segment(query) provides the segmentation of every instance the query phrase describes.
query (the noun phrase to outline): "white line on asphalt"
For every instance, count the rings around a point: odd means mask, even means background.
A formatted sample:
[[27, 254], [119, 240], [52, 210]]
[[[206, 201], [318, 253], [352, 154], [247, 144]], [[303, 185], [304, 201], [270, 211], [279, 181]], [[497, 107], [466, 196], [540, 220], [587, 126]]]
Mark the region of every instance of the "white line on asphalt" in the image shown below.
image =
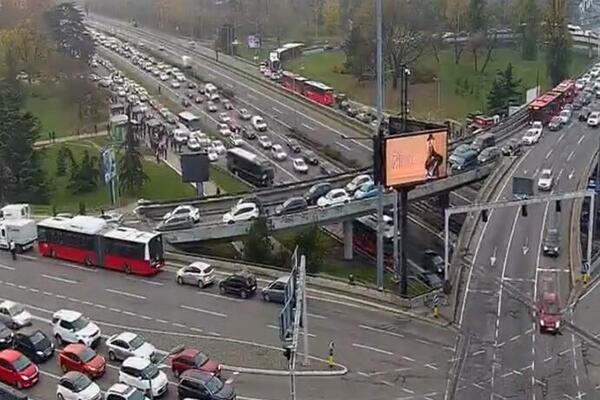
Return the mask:
[[552, 150], [551, 148], [545, 157], [546, 160], [549, 159], [553, 152], [553, 148]]
[[51, 275], [42, 274], [42, 277], [60, 282], [70, 284], [75, 284], [79, 283], [78, 281], [67, 279]]
[[143, 315], [138, 315], [138, 317], [139, 317], [146, 320], [153, 320], [153, 318], [149, 316]]
[[313, 131], [315, 130], [315, 128], [304, 123], [300, 124], [307, 129]]
[[356, 343], [353, 343], [352, 346], [354, 347], [368, 350], [387, 355], [391, 356], [395, 354], [394, 353], [389, 351], [365, 345]]
[[172, 324], [172, 325], [180, 328], [187, 328], [187, 326], [181, 323], [175, 322], [173, 323]]
[[5, 285], [13, 287], [17, 287], [15, 286], [17, 285], [11, 282], [5, 282]]
[[[281, 329], [279, 327], [275, 325], [270, 324], [266, 327], [276, 330], [277, 330]], [[314, 338], [318, 337], [314, 334], [308, 333], [308, 337]], [[299, 334], [302, 335], [303, 335], [303, 332], [301, 328]]]
[[312, 313], [307, 313], [307, 317], [308, 316], [312, 318], [318, 319], [322, 319], [323, 320], [327, 318], [324, 316]]
[[256, 97], [254, 95], [250, 94], [249, 94], [245, 97], [247, 97], [253, 100], [256, 100]]
[[553, 359], [553, 356], [552, 356], [545, 358], [543, 361], [543, 362], [547, 362]]
[[425, 367], [429, 368], [433, 370], [438, 370], [439, 368], [433, 364], [425, 364]]
[[362, 324], [358, 326], [363, 329], [372, 331], [387, 335], [394, 336], [402, 338], [404, 338], [404, 335], [400, 334], [401, 333], [392, 332], [376, 328], [366, 325], [362, 325]]
[[278, 112], [276, 113], [282, 114], [283, 112], [277, 108], [276, 107], [272, 107], [273, 111]]
[[348, 151], [351, 151], [351, 149], [347, 146], [340, 142], [337, 142], [337, 145]]
[[13, 267], [8, 266], [1, 264], [0, 265], [0, 269], [8, 270], [11, 271], [15, 271], [15, 268]]
[[557, 143], [559, 143], [564, 139], [565, 133], [562, 133], [559, 137], [557, 141]]
[[38, 260], [38, 258], [34, 256], [29, 255], [25, 255], [23, 254], [19, 256], [22, 258], [23, 258], [31, 260]]
[[196, 332], [203, 333], [204, 331], [200, 328], [193, 327], [189, 327], [190, 330]]
[[148, 299], [144, 296], [136, 294], [118, 290], [111, 289], [107, 288], [106, 291], [115, 294], [117, 294], [132, 298], [141, 299], [141, 300], [145, 300]]
[[19, 285], [17, 286], [19, 289], [26, 290], [27, 288], [27, 287], [23, 285]]
[[598, 285], [600, 285], [600, 280], [597, 280], [584, 295], [580, 297], [579, 302], [583, 301], [583, 300], [595, 290]]
[[235, 87], [230, 83], [226, 83], [226, 86], [230, 88], [231, 88]]
[[60, 263], [63, 265], [67, 266], [67, 267], [76, 269], [81, 270], [86, 272], [97, 273], [97, 269], [96, 269], [89, 267], [85, 267], [70, 263]]
[[574, 151], [571, 151], [568, 156], [567, 158], [567, 162], [571, 160], [572, 159], [574, 155]]
[[39, 289], [33, 288], [29, 288], [30, 291], [35, 293], [39, 293], [40, 291]]
[[415, 392], [412, 390], [405, 387], [400, 388], [405, 392], [410, 394], [414, 394]]
[[180, 308], [186, 309], [191, 311], [195, 311], [197, 312], [215, 316], [223, 318], [227, 318], [227, 315], [225, 314], [220, 313], [208, 310], [206, 310], [198, 308], [185, 305], [180, 305]]
[[124, 314], [130, 316], [137, 316], [136, 314], [130, 311], [125, 310], [121, 312]]
[[156, 323], [157, 322], [165, 324], [170, 324], [170, 322], [162, 319], [156, 319]]
[[106, 309], [107, 307], [101, 304], [94, 304], [94, 306], [100, 309]]
[[485, 353], [485, 350], [480, 350], [478, 351], [477, 351], [471, 354], [471, 356], [475, 356]]
[[584, 140], [585, 136], [581, 136], [577, 143], [578, 145], [581, 144], [582, 141]]
[[109, 310], [114, 312], [121, 313], [121, 310], [117, 308], [110, 307]]
[[197, 293], [201, 295], [206, 296], [217, 298], [239, 303], [244, 301], [242, 300], [230, 297], [212, 293], [210, 293], [202, 291], [197, 291]]
[[156, 286], [164, 286], [164, 284], [160, 282], [151, 281], [151, 280], [128, 277], [126, 277], [124, 278], [131, 281], [140, 282]]

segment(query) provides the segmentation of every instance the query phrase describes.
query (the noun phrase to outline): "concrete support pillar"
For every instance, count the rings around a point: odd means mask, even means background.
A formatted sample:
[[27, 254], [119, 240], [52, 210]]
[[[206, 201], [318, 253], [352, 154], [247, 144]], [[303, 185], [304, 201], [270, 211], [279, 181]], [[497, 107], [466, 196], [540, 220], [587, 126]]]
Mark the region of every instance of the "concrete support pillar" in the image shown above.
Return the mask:
[[344, 260], [353, 260], [353, 229], [352, 220], [348, 220], [343, 222], [343, 227], [344, 249]]

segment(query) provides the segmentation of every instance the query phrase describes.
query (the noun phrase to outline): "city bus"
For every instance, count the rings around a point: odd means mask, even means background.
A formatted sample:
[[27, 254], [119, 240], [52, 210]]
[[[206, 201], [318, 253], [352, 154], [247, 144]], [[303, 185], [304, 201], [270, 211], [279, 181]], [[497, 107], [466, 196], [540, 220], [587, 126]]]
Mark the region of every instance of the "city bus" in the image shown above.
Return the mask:
[[281, 82], [284, 87], [292, 91], [303, 95], [304, 93], [305, 83], [308, 82], [308, 79], [299, 75], [292, 73], [288, 71], [284, 71], [282, 74], [282, 78]]
[[134, 229], [109, 225], [104, 219], [90, 216], [76, 216], [72, 218], [52, 217], [38, 222], [37, 227], [39, 252], [42, 256], [66, 260], [90, 266], [95, 266], [124, 272], [130, 274], [149, 276], [159, 273], [164, 266], [164, 258], [162, 237], [160, 233], [142, 231]]
[[308, 81], [304, 83], [303, 92], [306, 97], [320, 104], [328, 106], [333, 106], [334, 102], [334, 89], [320, 82], [314, 81]]
[[200, 118], [194, 114], [188, 111], [184, 111], [180, 113], [179, 112], [178, 117], [179, 123], [191, 132], [201, 131], [201, 125]]
[[[376, 242], [377, 236], [377, 215], [368, 215], [353, 220], [353, 246], [365, 254], [370, 257], [375, 258], [377, 254], [377, 246]], [[384, 214], [384, 221], [385, 225], [384, 232], [384, 260], [386, 267], [393, 268], [393, 219], [389, 216]]]
[[543, 123], [549, 122], [551, 118], [561, 110], [560, 93], [548, 92], [538, 97], [531, 102], [528, 107], [531, 122], [532, 121], [540, 121]]
[[233, 174], [241, 178], [255, 186], [264, 187], [268, 187], [273, 185], [274, 173], [273, 167], [269, 161], [249, 151], [239, 148], [232, 148], [227, 151], [227, 167]]

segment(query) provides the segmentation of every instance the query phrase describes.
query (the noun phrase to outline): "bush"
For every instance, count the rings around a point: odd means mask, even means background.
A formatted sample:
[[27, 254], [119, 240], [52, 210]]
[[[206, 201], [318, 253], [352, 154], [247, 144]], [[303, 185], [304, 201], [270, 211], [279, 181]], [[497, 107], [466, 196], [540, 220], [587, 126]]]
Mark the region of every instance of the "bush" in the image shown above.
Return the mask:
[[345, 70], [343, 66], [338, 64], [334, 64], [332, 68], [332, 72], [336, 74], [344, 74], [345, 72]]

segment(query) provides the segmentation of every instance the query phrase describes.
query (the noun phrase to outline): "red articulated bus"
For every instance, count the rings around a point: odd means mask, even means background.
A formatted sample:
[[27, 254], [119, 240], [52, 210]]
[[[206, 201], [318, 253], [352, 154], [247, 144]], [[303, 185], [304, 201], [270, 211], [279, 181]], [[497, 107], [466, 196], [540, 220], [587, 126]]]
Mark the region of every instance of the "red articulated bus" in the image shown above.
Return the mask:
[[575, 96], [576, 92], [576, 88], [574, 80], [565, 80], [555, 87], [552, 92], [560, 94], [560, 103], [563, 105], [572, 101]]
[[543, 123], [549, 122], [551, 118], [559, 112], [561, 108], [561, 93], [549, 92], [538, 97], [531, 102], [528, 107], [531, 121], [540, 121]]
[[110, 226], [104, 219], [87, 216], [76, 216], [72, 218], [54, 217], [43, 220], [37, 224], [39, 251], [43, 256], [67, 260], [90, 266], [97, 266], [105, 268], [143, 276], [154, 275], [161, 271], [164, 266], [164, 258], [162, 238], [161, 234], [153, 232], [145, 232], [130, 228]]
[[334, 102], [334, 89], [320, 82], [314, 81], [307, 81], [304, 85], [304, 95], [308, 98], [320, 104], [328, 106], [333, 106]]
[[308, 79], [288, 71], [284, 71], [282, 74], [281, 82], [284, 87], [289, 90], [300, 94], [304, 93], [305, 84], [308, 80]]

